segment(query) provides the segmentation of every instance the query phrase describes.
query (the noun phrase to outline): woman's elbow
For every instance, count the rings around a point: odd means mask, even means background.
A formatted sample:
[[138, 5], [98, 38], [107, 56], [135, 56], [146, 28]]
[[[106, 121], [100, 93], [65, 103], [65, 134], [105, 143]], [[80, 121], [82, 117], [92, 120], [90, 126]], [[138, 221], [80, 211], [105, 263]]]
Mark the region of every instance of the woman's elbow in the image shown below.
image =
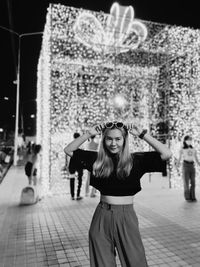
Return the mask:
[[73, 152], [69, 150], [68, 146], [67, 145], [64, 149], [65, 154], [71, 157], [73, 154]]
[[169, 149], [169, 151], [164, 152], [166, 153], [161, 154], [162, 161], [163, 160], [168, 160], [172, 157], [172, 153]]

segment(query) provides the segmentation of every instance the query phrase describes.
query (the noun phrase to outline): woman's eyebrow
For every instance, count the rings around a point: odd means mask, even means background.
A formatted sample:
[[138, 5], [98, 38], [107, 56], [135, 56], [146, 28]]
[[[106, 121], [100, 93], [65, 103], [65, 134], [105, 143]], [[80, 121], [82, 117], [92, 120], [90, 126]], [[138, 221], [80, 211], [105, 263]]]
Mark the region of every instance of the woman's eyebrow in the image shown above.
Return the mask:
[[123, 137], [119, 136], [115, 137], [110, 136], [106, 136], [108, 137], [107, 138], [116, 139], [120, 138], [119, 139]]

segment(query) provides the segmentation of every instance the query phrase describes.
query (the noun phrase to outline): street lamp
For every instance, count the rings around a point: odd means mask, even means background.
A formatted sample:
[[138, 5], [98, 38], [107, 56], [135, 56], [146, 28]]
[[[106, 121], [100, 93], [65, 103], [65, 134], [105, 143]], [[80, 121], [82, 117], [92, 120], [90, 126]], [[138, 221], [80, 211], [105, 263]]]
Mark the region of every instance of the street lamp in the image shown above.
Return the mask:
[[20, 58], [21, 38], [26, 36], [37, 35], [41, 35], [44, 33], [42, 32], [33, 32], [20, 34], [10, 29], [3, 26], [0, 26], [0, 28], [13, 34], [17, 36], [18, 38], [18, 54], [17, 73], [17, 80], [13, 82], [17, 85], [16, 96], [16, 109], [15, 124], [15, 128], [14, 147], [14, 159], [13, 163], [15, 167], [17, 164], [17, 159], [18, 141], [18, 136], [19, 118], [19, 102], [20, 84]]

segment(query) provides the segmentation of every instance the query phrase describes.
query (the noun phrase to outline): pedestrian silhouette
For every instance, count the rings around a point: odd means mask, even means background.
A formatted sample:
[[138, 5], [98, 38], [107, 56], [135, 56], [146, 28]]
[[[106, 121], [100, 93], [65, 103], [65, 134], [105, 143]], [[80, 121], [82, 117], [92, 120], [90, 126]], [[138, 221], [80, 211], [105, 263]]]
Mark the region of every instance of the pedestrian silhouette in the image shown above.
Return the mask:
[[[70, 158], [69, 162], [69, 166], [70, 180], [70, 189], [71, 199], [74, 200], [75, 198], [75, 184], [76, 174], [77, 176], [78, 183], [77, 187], [77, 191], [76, 200], [81, 200], [82, 198], [82, 196], [80, 195], [82, 184], [83, 173], [83, 169], [79, 161], [78, 159], [77, 161], [77, 156], [82, 149], [76, 149], [78, 150], [74, 151], [74, 155]], [[76, 132], [73, 136], [74, 138], [75, 139], [79, 137], [80, 135], [80, 134]]]
[[29, 185], [32, 185], [32, 183], [35, 187], [37, 184], [37, 169], [38, 155], [41, 149], [41, 145], [37, 144], [32, 144], [32, 146], [28, 148], [27, 155], [27, 161], [25, 165], [25, 174], [27, 175], [28, 179]]
[[[98, 144], [99, 143], [95, 142], [95, 135], [90, 137], [89, 142], [87, 145], [86, 149], [90, 151], [97, 151], [98, 149]], [[87, 196], [89, 195], [90, 187], [90, 176], [91, 174], [88, 170], [87, 172], [87, 178], [85, 186], [85, 195]], [[93, 186], [91, 189], [90, 197], [95, 197], [96, 195], [96, 190]]]
[[192, 137], [188, 135], [186, 135], [183, 140], [183, 144], [181, 150], [180, 148], [179, 158], [177, 162], [177, 166], [179, 167], [182, 159], [182, 173], [184, 192], [184, 196], [185, 200], [191, 202], [195, 202], [197, 201], [195, 191], [195, 184], [196, 186], [195, 178], [196, 174], [195, 163], [197, 163], [200, 167], [200, 163], [197, 156], [197, 152], [193, 146], [192, 145]]

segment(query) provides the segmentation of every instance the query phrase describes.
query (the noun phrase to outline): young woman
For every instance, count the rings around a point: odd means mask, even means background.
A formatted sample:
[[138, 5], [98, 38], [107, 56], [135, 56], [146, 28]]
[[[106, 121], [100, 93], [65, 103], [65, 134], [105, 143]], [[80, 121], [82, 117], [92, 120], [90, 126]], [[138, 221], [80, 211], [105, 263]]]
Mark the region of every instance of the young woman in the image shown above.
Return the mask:
[[[90, 151], [82, 151], [78, 157], [83, 167], [91, 172], [90, 184], [101, 192], [100, 201], [93, 216], [89, 232], [89, 241], [90, 263], [90, 267], [116, 267], [115, 256], [115, 248], [118, 252], [120, 261], [123, 267], [146, 267], [147, 263], [138, 225], [138, 220], [133, 207], [133, 196], [141, 190], [140, 179], [146, 172], [162, 172], [165, 165], [165, 161], [170, 158], [171, 154], [170, 150], [164, 145], [149, 135], [146, 130], [141, 131], [135, 125], [131, 124], [124, 125], [122, 122], [110, 122], [96, 126], [66, 146], [64, 150], [67, 155], [72, 156], [74, 151], [84, 142], [93, 135], [102, 134], [102, 138], [98, 152]], [[128, 132], [133, 135], [138, 136], [152, 146], [157, 151], [130, 154], [129, 149], [128, 136]]]
[[192, 137], [188, 135], [186, 135], [183, 141], [183, 145], [180, 151], [179, 158], [177, 164], [179, 166], [182, 158], [183, 162], [182, 167], [183, 180], [184, 192], [184, 196], [185, 200], [189, 201], [197, 201], [195, 194], [195, 161], [200, 167], [200, 163], [198, 159], [196, 150], [193, 148], [192, 143]]

